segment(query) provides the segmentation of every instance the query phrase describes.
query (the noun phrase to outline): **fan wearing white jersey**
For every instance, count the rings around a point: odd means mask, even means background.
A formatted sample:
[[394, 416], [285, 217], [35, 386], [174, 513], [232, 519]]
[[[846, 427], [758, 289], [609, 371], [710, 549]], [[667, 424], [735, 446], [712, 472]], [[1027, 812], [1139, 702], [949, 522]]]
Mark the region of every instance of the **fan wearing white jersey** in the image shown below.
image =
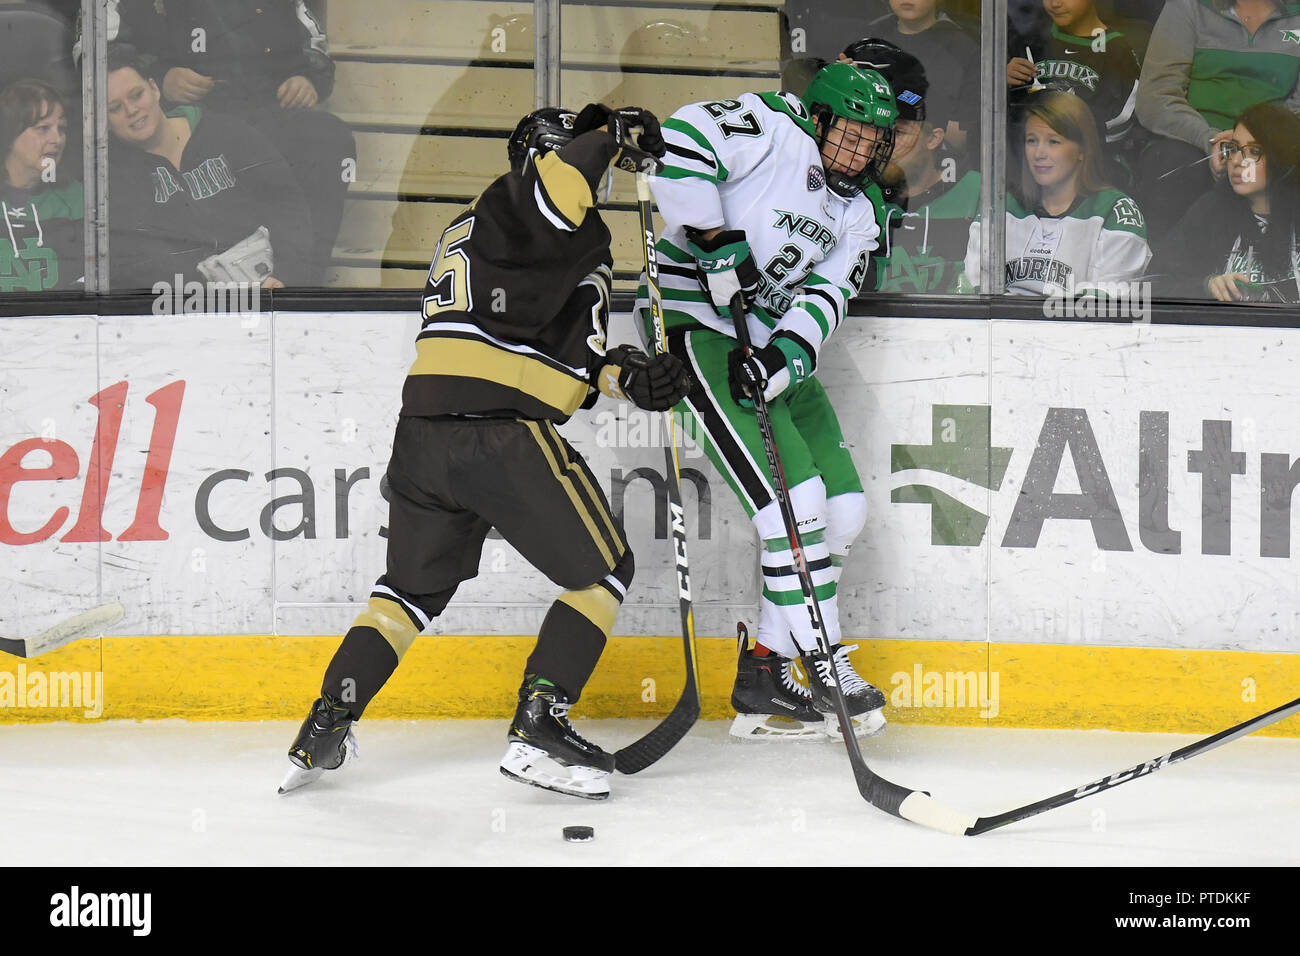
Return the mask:
[[[1146, 222], [1135, 200], [1107, 184], [1104, 178], [1101, 149], [1095, 122], [1087, 104], [1072, 94], [1050, 91], [1036, 94], [1028, 103], [1024, 125], [1020, 183], [1007, 195], [1005, 284], [1009, 294], [1103, 298], [1113, 293], [1115, 285], [1143, 277], [1152, 254], [1146, 238]], [[980, 278], [982, 227], [978, 220], [971, 227], [965, 263], [965, 289], [978, 287]]]
[[[739, 713], [731, 732], [741, 736], [818, 736], [837, 733], [830, 683], [839, 682], [859, 734], [883, 728], [884, 695], [856, 674], [841, 639], [836, 593], [843, 560], [866, 521], [865, 495], [832, 407], [814, 373], [820, 356], [863, 282], [878, 235], [876, 212], [861, 187], [883, 170], [891, 155], [897, 108], [889, 84], [875, 71], [839, 62], [820, 69], [802, 99], [787, 93], [745, 93], [736, 99], [686, 105], [663, 124], [666, 169], [651, 185], [666, 227], [656, 250], [669, 350], [690, 366], [695, 387], [677, 408], [752, 519], [761, 538], [762, 606], [755, 650], [742, 638], [733, 705]], [[832, 653], [833, 665], [820, 659], [747, 389], [763, 389]], [[738, 345], [729, 304], [736, 292], [744, 293], [754, 354], [746, 358]], [[638, 306], [644, 321], [649, 321], [643, 283]], [[794, 662], [801, 657], [809, 682], [804, 687]]]

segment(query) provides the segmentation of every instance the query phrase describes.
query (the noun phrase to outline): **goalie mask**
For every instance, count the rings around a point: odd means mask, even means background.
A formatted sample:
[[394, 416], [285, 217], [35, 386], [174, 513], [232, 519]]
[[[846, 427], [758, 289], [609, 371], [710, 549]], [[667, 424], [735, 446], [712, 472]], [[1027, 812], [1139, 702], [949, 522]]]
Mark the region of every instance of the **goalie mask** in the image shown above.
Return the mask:
[[841, 196], [850, 197], [859, 193], [868, 180], [879, 180], [891, 157], [898, 111], [892, 88], [880, 73], [838, 61], [823, 67], [813, 79], [803, 97], [811, 115], [819, 123], [818, 142], [829, 188]]
[[522, 118], [509, 138], [507, 148], [511, 169], [516, 172], [521, 171], [530, 153], [535, 150], [538, 157], [567, 145], [576, 135], [575, 124], [576, 114], [565, 109], [549, 107], [537, 110]]

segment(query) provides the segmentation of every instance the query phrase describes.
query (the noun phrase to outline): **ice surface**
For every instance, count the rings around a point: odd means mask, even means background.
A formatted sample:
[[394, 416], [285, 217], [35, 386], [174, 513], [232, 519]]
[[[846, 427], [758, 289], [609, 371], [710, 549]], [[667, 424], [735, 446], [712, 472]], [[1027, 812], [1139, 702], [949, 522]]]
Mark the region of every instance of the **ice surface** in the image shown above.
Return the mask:
[[[976, 838], [949, 837], [883, 814], [860, 799], [841, 743], [740, 741], [728, 738], [726, 721], [701, 722], [662, 762], [635, 776], [614, 776], [611, 799], [593, 803], [509, 782], [496, 768], [505, 747], [505, 721], [372, 721], [357, 724], [361, 760], [293, 795], [276, 795], [297, 722], [214, 723], [170, 721], [0, 726], [0, 799], [6, 809], [5, 864], [17, 866], [178, 865], [553, 865], [1200, 866], [1296, 865], [1300, 856], [1300, 739], [1250, 737], [1093, 797]], [[1089, 782], [1194, 741], [1194, 736], [894, 726], [863, 748], [876, 772], [976, 815], [991, 815]], [[583, 734], [611, 750], [651, 728], [645, 720], [578, 721]], [[593, 843], [567, 844], [560, 833], [565, 825], [594, 826]]]

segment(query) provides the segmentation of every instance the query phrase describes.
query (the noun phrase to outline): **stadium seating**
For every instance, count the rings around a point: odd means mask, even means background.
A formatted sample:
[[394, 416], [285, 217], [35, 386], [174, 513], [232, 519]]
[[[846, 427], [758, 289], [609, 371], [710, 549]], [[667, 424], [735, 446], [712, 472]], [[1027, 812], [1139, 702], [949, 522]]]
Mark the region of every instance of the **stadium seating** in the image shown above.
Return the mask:
[[[332, 55], [338, 65], [335, 91], [327, 106], [354, 127], [358, 145], [358, 177], [350, 192], [342, 233], [336, 246], [332, 282], [337, 285], [392, 288], [420, 287], [442, 227], [506, 167], [504, 141], [520, 116], [534, 107], [534, 5], [518, 0], [371, 0], [365, 3], [331, 0], [324, 7]], [[597, 100], [613, 105], [640, 104], [664, 116], [686, 102], [730, 97], [747, 90], [779, 86], [780, 2], [773, 0], [717, 2], [629, 3], [570, 3], [562, 9], [562, 98], [571, 107]], [[614, 235], [615, 270], [625, 281], [640, 270], [641, 253], [631, 178], [619, 177], [612, 207], [605, 217]]]

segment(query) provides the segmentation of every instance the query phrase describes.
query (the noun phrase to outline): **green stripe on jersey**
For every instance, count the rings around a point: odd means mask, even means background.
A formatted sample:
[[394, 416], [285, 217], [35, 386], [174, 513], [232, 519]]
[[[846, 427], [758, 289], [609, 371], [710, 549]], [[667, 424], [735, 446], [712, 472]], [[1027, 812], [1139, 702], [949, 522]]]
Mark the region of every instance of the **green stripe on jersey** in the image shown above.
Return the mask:
[[796, 114], [793, 107], [779, 92], [760, 92], [756, 94], [764, 104], [774, 111], [784, 114], [794, 122], [806, 133], [816, 141], [817, 137], [814, 125], [810, 118], [802, 117]]
[[664, 169], [657, 174], [661, 178], [673, 180], [678, 180], [688, 178], [699, 178], [706, 181], [715, 183], [719, 181], [718, 177], [710, 173], [696, 171], [668, 165], [665, 165]]
[[704, 134], [688, 123], [674, 117], [663, 121], [662, 128], [679, 132], [691, 139], [710, 153], [718, 165], [717, 181], [725, 181], [728, 177], [729, 173], [717, 155], [713, 145]]
[[803, 303], [803, 309], [814, 318], [818, 325], [822, 334], [823, 342], [830, 334], [830, 324], [822, 310], [811, 302], [805, 299]]
[[693, 256], [688, 252], [677, 247], [666, 239], [661, 238], [656, 246], [656, 250], [675, 262], [679, 264], [693, 264], [695, 260]]

